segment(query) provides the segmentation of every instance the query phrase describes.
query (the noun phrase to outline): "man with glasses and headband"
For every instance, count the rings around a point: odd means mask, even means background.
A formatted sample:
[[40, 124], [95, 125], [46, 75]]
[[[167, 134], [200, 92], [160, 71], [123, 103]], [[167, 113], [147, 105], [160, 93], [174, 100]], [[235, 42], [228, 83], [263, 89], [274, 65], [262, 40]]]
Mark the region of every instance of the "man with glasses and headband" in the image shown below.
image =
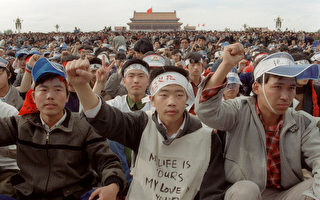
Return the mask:
[[189, 114], [185, 109], [188, 96], [186, 90], [189, 84], [187, 72], [183, 69], [171, 66], [158, 67], [152, 71], [150, 78], [151, 83], [149, 88], [151, 104], [155, 107], [155, 111], [128, 113], [124, 113], [108, 105], [94, 94], [88, 84], [91, 75], [88, 71], [88, 60], [77, 60], [67, 66], [68, 78], [76, 90], [88, 121], [98, 133], [131, 148], [137, 155], [132, 181], [127, 195], [127, 199], [178, 199], [182, 200], [197, 199], [223, 199], [225, 189], [229, 185], [225, 183], [221, 143], [217, 135], [212, 133], [211, 129], [203, 127], [200, 121]]
[[[253, 97], [241, 97], [226, 101], [221, 101], [225, 85], [225, 78], [229, 71], [243, 58], [244, 50], [242, 44], [234, 44], [225, 48], [222, 62], [215, 73], [202, 82], [196, 98], [196, 112], [199, 118], [210, 127], [228, 132], [225, 148], [225, 167], [227, 180], [233, 184], [226, 193], [225, 199], [243, 199], [248, 200], [255, 199], [288, 199], [292, 200], [309, 198], [318, 200], [320, 196], [319, 178], [320, 168], [320, 139], [319, 130], [316, 126], [317, 122], [312, 116], [302, 111], [296, 111], [290, 108], [296, 92], [296, 81], [300, 79], [317, 79], [319, 75], [318, 65], [296, 65], [293, 59], [289, 54], [282, 52], [269, 55], [260, 61], [254, 70]], [[303, 181], [302, 167], [312, 168], [313, 178]]]

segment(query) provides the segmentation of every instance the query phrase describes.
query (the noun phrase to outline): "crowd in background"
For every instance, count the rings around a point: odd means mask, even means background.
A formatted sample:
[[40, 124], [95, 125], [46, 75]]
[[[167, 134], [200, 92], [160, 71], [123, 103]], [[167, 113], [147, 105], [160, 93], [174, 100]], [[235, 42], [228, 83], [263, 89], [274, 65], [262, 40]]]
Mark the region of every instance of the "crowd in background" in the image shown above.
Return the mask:
[[[146, 105], [143, 99], [145, 95], [150, 93], [148, 76], [144, 76], [143, 90], [137, 101], [132, 98], [128, 80], [122, 68], [142, 62], [150, 72], [158, 67], [175, 66], [186, 70], [190, 84], [190, 88], [185, 88], [188, 94], [187, 111], [196, 116], [194, 102], [200, 85], [207, 75], [216, 70], [223, 61], [224, 48], [235, 43], [241, 43], [244, 49], [244, 57], [226, 76], [227, 80], [226, 89], [223, 94], [223, 101], [240, 96], [252, 96], [253, 72], [258, 63], [269, 55], [279, 52], [289, 53], [297, 64], [320, 64], [320, 32], [311, 33], [303, 32], [286, 32], [272, 31], [264, 32], [256, 30], [229, 32], [206, 31], [144, 32], [118, 32], [109, 30], [100, 32], [48, 33], [26, 33], [7, 35], [0, 35], [0, 75], [4, 77], [0, 81], [0, 99], [16, 108], [22, 116], [34, 108], [31, 95], [33, 89], [31, 76], [32, 64], [41, 57], [46, 57], [54, 68], [56, 66], [50, 62], [58, 63], [65, 67], [72, 61], [84, 59], [88, 59], [92, 78], [90, 85], [95, 94], [100, 95], [105, 100], [111, 100], [118, 96], [128, 94], [127, 99], [121, 99], [129, 106], [128, 111], [134, 111], [142, 109]], [[306, 80], [297, 82], [297, 92], [292, 107], [297, 110], [303, 110], [315, 117], [319, 117], [320, 92], [319, 81]], [[74, 88], [71, 83], [67, 83], [70, 94], [66, 107], [73, 112], [80, 112], [82, 108]], [[129, 165], [131, 157], [126, 154], [121, 157], [121, 163], [128, 161], [126, 168], [126, 180], [130, 182]], [[218, 130], [214, 130], [221, 138], [224, 145], [225, 132]], [[13, 173], [9, 177], [16, 173], [19, 168], [15, 165]], [[118, 104], [113, 102], [113, 106], [117, 107]], [[108, 72], [108, 76], [101, 74]], [[121, 148], [115, 145], [114, 149]], [[102, 72], [102, 67], [106, 72]]]

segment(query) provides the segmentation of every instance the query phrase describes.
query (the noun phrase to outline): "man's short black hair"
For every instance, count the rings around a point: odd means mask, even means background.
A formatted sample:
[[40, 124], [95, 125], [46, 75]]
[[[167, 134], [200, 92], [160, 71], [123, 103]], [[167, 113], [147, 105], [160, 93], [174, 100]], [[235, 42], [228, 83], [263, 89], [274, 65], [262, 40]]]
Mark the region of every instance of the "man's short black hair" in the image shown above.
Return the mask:
[[179, 39], [175, 39], [173, 42], [173, 45], [180, 45], [180, 40]]
[[102, 64], [102, 60], [96, 57], [93, 58], [89, 60], [90, 65], [93, 64]]
[[9, 51], [5, 54], [8, 56], [10, 56], [15, 57], [15, 53], [13, 51]]
[[17, 76], [15, 72], [14, 73], [14, 68], [12, 66], [10, 62], [9, 62], [8, 66], [6, 68], [7, 75], [11, 77], [8, 79], [8, 83], [11, 85], [13, 84], [16, 79], [16, 75]]
[[135, 40], [139, 40], [138, 39], [136, 36], [132, 36], [131, 39]]
[[164, 67], [160, 67], [154, 68], [152, 72], [151, 71], [150, 80], [150, 84], [158, 75], [168, 72], [177, 72], [184, 76], [188, 81], [189, 79], [189, 75], [188, 71], [187, 71], [182, 68], [174, 66], [162, 66]]
[[130, 59], [125, 62], [122, 67], [121, 72], [123, 78], [124, 76], [124, 72], [126, 68], [133, 64], [140, 64], [146, 68], [148, 72], [150, 71], [148, 63], [140, 59], [132, 58], [134, 59]]
[[178, 54], [178, 53], [182, 54], [180, 50], [176, 49], [175, 48], [172, 52], [172, 55]]
[[118, 52], [115, 57], [116, 60], [121, 60], [122, 61], [126, 60], [126, 54], [122, 52]]
[[[264, 76], [264, 84], [266, 84], [268, 81], [271, 75], [272, 74], [265, 73]], [[263, 75], [262, 75], [256, 79], [256, 82], [260, 84], [262, 84], [263, 82]]]
[[206, 37], [203, 35], [199, 35], [196, 37], [196, 41], [197, 40], [201, 39], [206, 41]]
[[95, 51], [95, 56], [98, 56], [100, 53], [105, 52], [114, 53], [114, 51], [108, 48], [104, 47], [102, 48], [100, 48]]
[[[59, 76], [58, 74], [48, 73], [45, 74], [40, 76], [37, 80], [35, 84], [34, 89], [40, 84], [44, 83], [46, 81], [51, 80], [55, 78], [58, 78]], [[66, 92], [67, 96], [69, 93], [69, 91], [66, 85]]]
[[142, 38], [138, 40], [134, 46], [134, 51], [144, 54], [147, 52], [155, 50], [153, 48], [152, 42], [147, 38]]
[[293, 52], [295, 53], [290, 53], [294, 60], [294, 61], [303, 60], [308, 60], [310, 63], [309, 56], [303, 52]]
[[280, 51], [283, 52], [289, 51], [289, 49], [287, 45], [281, 45], [280, 47]]
[[201, 59], [203, 59], [203, 56], [200, 54], [196, 52], [191, 52], [186, 56], [187, 57], [185, 58], [190, 60], [190, 63], [197, 63], [201, 62]]
[[179, 41], [181, 42], [183, 40], [187, 40], [188, 42], [189, 43], [190, 43], [190, 39], [186, 37], [183, 38]]

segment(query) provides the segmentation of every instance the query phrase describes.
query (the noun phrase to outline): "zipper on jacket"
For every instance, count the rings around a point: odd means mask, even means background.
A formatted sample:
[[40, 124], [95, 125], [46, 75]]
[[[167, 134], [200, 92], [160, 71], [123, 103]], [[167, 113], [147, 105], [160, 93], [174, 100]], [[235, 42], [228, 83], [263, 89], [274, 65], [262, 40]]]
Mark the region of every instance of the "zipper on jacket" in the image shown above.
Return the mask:
[[45, 188], [45, 192], [47, 192], [49, 181], [50, 177], [51, 165], [49, 155], [49, 151], [48, 147], [49, 139], [50, 132], [47, 132], [46, 135], [46, 151], [48, 162], [48, 176]]

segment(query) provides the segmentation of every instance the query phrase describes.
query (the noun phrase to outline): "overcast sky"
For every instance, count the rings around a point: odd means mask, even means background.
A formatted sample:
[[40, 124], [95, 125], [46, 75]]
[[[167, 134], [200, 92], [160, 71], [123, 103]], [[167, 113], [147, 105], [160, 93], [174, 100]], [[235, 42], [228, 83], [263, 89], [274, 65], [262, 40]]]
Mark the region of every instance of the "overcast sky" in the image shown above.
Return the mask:
[[320, 29], [320, 0], [218, 0], [76, 0], [0, 0], [2, 7], [0, 16], [0, 32], [8, 29], [15, 30], [14, 21], [17, 17], [22, 18], [22, 32], [48, 32], [55, 31], [55, 25], [59, 23], [60, 31], [73, 31], [75, 26], [79, 27], [82, 31], [95, 31], [102, 30], [104, 26], [127, 26], [127, 24], [133, 16], [134, 10], [141, 12], [146, 12], [151, 6], [154, 12], [172, 11], [176, 10], [178, 17], [183, 26], [187, 24], [191, 25], [206, 24], [198, 29], [213, 30], [224, 30], [226, 27], [232, 30], [238, 30], [243, 29], [243, 23], [251, 27], [267, 27], [272, 30], [275, 29], [275, 20], [279, 15], [283, 20], [283, 30], [287, 28], [294, 31], [304, 30], [309, 32], [313, 32]]

